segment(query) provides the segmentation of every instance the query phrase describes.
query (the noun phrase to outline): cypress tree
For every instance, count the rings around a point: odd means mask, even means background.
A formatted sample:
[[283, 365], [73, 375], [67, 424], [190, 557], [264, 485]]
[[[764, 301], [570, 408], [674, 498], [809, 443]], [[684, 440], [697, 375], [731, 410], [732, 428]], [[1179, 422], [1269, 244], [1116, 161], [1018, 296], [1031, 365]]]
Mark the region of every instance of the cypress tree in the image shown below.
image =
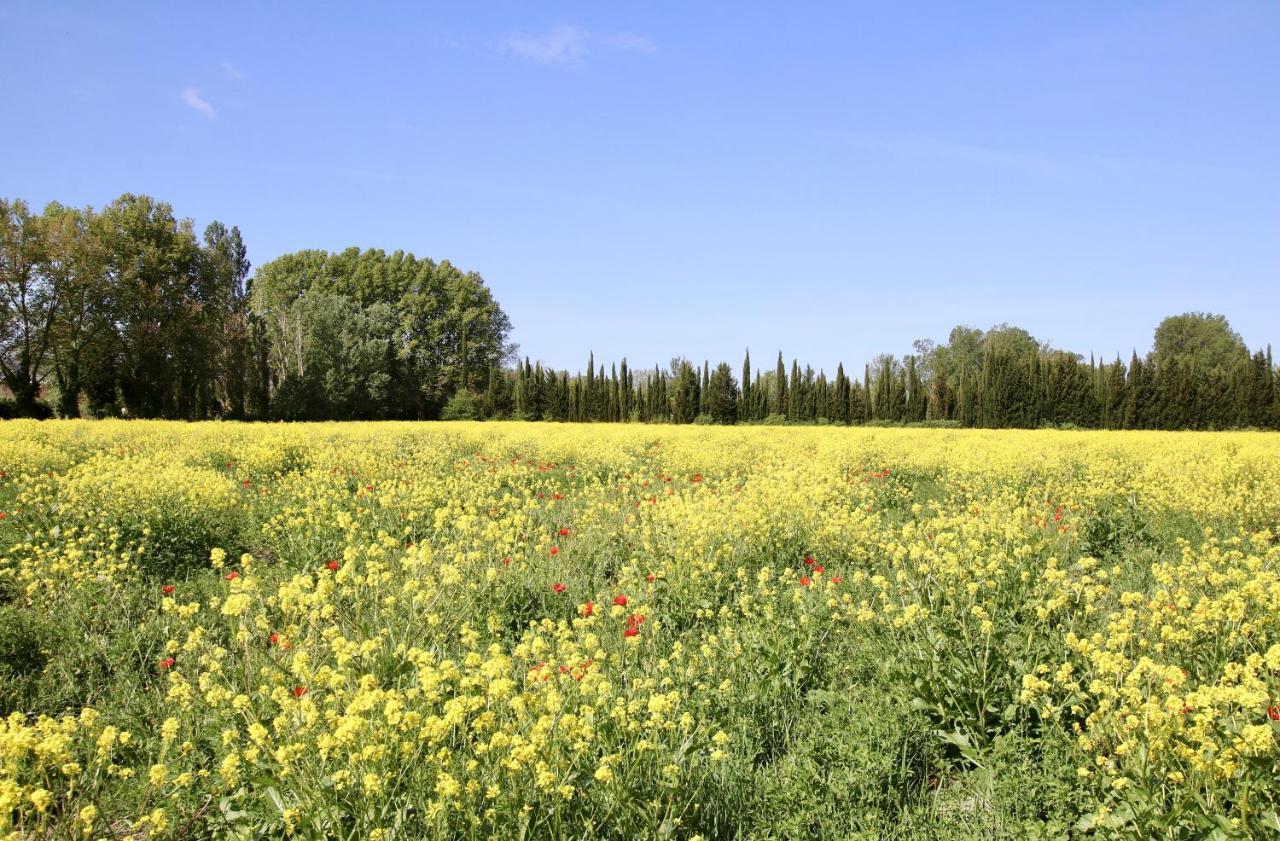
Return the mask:
[[727, 363], [720, 363], [709, 377], [704, 410], [718, 424], [735, 424], [738, 420], [738, 387], [733, 379], [731, 369]]
[[833, 417], [832, 419], [840, 423], [847, 424], [850, 420], [850, 385], [842, 363], [838, 363], [833, 398], [834, 402]]
[[772, 412], [785, 416], [787, 415], [787, 379], [781, 351], [779, 351], [777, 361], [774, 387], [775, 391], [773, 401]]
[[786, 401], [787, 409], [786, 414], [787, 420], [794, 421], [799, 417], [801, 410], [800, 401], [802, 384], [798, 360], [793, 359], [790, 378]]
[[1126, 373], [1124, 365], [1118, 355], [1116, 360], [1108, 367], [1104, 407], [1104, 415], [1103, 422], [1108, 429], [1119, 429], [1124, 427], [1125, 409], [1128, 402], [1126, 391]]
[[1137, 355], [1135, 350], [1132, 354], [1125, 391], [1125, 405], [1122, 426], [1127, 429], [1143, 429], [1152, 427], [1152, 419], [1151, 415], [1154, 397], [1154, 386], [1149, 363], [1144, 363]]
[[906, 387], [907, 391], [906, 418], [907, 422], [919, 422], [925, 420], [927, 411], [927, 402], [924, 388], [919, 375], [917, 361], [914, 355], [907, 355]]
[[699, 404], [699, 414], [703, 414], [707, 413], [707, 396], [709, 389], [709, 381], [710, 373], [708, 360], [704, 360], [704, 364], [702, 368], [702, 373]]

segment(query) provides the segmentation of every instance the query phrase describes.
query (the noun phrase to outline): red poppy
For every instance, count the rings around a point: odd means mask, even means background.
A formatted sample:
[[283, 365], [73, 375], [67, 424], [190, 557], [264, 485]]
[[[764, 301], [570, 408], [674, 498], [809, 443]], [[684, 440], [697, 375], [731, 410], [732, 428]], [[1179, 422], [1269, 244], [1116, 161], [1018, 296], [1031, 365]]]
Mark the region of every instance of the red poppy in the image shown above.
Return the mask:
[[240, 577], [238, 571], [231, 571], [226, 574], [225, 577], [226, 580], [231, 581], [235, 580]]
[[613, 602], [616, 605], [625, 607], [628, 603], [628, 599], [626, 595], [620, 594], [614, 597]]
[[702, 474], [698, 473], [699, 474], [694, 474], [691, 478], [692, 483], [699, 483], [703, 480]]
[[833, 576], [830, 580], [832, 584], [837, 584], [842, 583], [843, 579], [841, 576]]
[[295, 686], [292, 691], [295, 698], [300, 698], [308, 692], [307, 687], [303, 686]]
[[1280, 707], [1276, 706], [1272, 706], [1268, 708], [1268, 716], [1271, 720], [1276, 721], [1280, 721]]
[[552, 546], [550, 550], [550, 555], [554, 557], [558, 555], [560, 551], [558, 546]]
[[650, 573], [646, 576], [646, 580], [650, 583], [652, 583], [656, 580], [656, 576], [654, 573]]
[[802, 576], [799, 580], [800, 586], [808, 587], [812, 584], [812, 580], [807, 576]]
[[370, 492], [374, 490], [374, 485], [366, 485], [365, 488], [366, 491], [370, 491]]
[[566, 498], [564, 494], [558, 492], [553, 494], [553, 499], [558, 500], [563, 500]]
[[582, 606], [581, 613], [583, 617], [589, 617], [593, 615], [595, 607], [594, 603], [589, 601]]
[[274, 645], [278, 644], [279, 640], [279, 635], [273, 632], [269, 636], [269, 644]]
[[166, 595], [170, 595], [174, 593], [177, 587], [171, 584], [167, 584], [162, 587], [162, 593]]
[[248, 489], [251, 485], [250, 480], [246, 479], [242, 481], [242, 487]]
[[624, 630], [623, 634], [624, 638], [636, 637], [639, 633], [639, 629], [633, 626], [629, 626]]
[[175, 663], [175, 659], [171, 657], [168, 657], [161, 660], [158, 665], [160, 669], [165, 670], [170, 669]]
[[633, 614], [628, 617], [627, 622], [627, 627], [635, 628], [644, 622], [645, 618], [642, 614]]
[[567, 588], [566, 584], [559, 582], [555, 582], [552, 586], [553, 591], [557, 594], [564, 593]]
[[332, 571], [337, 571], [339, 568], [339, 562], [335, 560], [332, 560], [326, 563], [326, 568]]
[[570, 530], [567, 528], [560, 528], [559, 531], [559, 535], [563, 537], [570, 535]]
[[813, 568], [815, 573], [822, 573], [826, 570], [823, 565], [817, 565]]
[[815, 563], [815, 560], [812, 556], [806, 555], [803, 560], [804, 565], [808, 567], [813, 567]]

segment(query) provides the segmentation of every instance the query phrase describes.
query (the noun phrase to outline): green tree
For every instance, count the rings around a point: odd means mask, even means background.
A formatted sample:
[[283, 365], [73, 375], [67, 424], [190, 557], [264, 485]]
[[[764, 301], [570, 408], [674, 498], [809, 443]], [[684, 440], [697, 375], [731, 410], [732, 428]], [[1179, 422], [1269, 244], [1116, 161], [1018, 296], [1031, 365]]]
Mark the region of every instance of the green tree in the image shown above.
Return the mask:
[[24, 202], [0, 200], [0, 374], [13, 397], [19, 415], [35, 415], [39, 410], [37, 403], [44, 377], [44, 361], [50, 352], [58, 306], [59, 287], [41, 267], [47, 262], [43, 219], [32, 214]]
[[739, 389], [728, 364], [721, 362], [709, 377], [705, 405], [706, 411], [717, 424], [735, 424], [739, 418], [738, 402], [739, 398]]

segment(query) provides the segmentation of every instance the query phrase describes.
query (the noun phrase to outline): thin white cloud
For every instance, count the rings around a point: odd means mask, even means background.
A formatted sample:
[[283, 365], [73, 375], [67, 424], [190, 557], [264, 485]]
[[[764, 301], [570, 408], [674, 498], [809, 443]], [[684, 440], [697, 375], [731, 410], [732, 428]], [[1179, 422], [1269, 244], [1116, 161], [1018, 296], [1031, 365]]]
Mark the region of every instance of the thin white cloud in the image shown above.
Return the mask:
[[580, 26], [569, 24], [561, 24], [539, 33], [519, 32], [509, 33], [496, 42], [496, 49], [501, 53], [528, 61], [546, 65], [571, 65], [581, 63], [591, 51], [610, 50], [643, 53], [653, 53], [659, 49], [649, 37], [640, 34], [627, 32], [609, 33], [594, 33]]
[[251, 76], [245, 71], [235, 66], [228, 62], [223, 62], [221, 65], [224, 75], [228, 78], [239, 81], [247, 81]]
[[863, 148], [891, 155], [950, 160], [962, 163], [1021, 172], [1051, 179], [1064, 179], [1071, 173], [1070, 161], [1005, 149], [957, 142], [948, 139], [914, 135], [885, 135], [835, 130], [837, 131], [819, 131], [820, 135], [851, 142]]
[[628, 32], [622, 32], [602, 37], [604, 41], [616, 49], [630, 52], [653, 53], [659, 51], [656, 43], [648, 37], [640, 34]]
[[917, 154], [1025, 172], [1052, 178], [1061, 178], [1065, 173], [1065, 167], [1059, 161], [1049, 158], [1005, 150], [941, 140], [920, 140], [903, 143], [905, 151]]
[[198, 89], [192, 87], [188, 87], [182, 90], [181, 96], [182, 100], [187, 106], [200, 113], [211, 120], [216, 116], [216, 112], [212, 104], [202, 97]]
[[571, 25], [559, 25], [545, 32], [537, 34], [518, 32], [510, 33], [499, 41], [498, 48], [500, 52], [537, 63], [553, 65], [575, 63], [581, 59], [586, 50], [589, 33], [583, 28]]

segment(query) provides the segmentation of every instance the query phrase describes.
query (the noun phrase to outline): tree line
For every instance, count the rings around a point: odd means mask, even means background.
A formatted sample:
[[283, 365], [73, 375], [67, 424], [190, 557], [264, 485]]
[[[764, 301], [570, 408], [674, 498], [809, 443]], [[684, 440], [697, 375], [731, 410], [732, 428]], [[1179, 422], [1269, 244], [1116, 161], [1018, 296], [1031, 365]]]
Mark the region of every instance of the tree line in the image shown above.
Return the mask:
[[491, 368], [484, 394], [461, 394], [445, 408], [450, 417], [511, 417], [535, 420], [739, 423], [926, 424], [997, 428], [1046, 426], [1121, 429], [1175, 429], [1280, 428], [1280, 377], [1268, 348], [1251, 353], [1223, 316], [1193, 313], [1166, 318], [1157, 329], [1152, 353], [1104, 363], [1046, 345], [1022, 329], [1001, 324], [986, 331], [956, 326], [945, 344], [917, 340], [914, 353], [901, 358], [883, 354], [852, 377], [840, 363], [833, 378], [793, 359], [788, 367], [780, 352], [773, 367], [753, 368], [748, 350], [738, 377], [728, 363], [695, 365], [683, 357], [641, 372], [631, 369], [625, 360], [606, 369], [589, 357], [585, 375], [551, 370], [524, 360], [511, 369]]
[[0, 200], [0, 377], [9, 396], [0, 411], [9, 416], [116, 416], [188, 419], [208, 418], [309, 420], [437, 417], [450, 396], [473, 387], [472, 379], [511, 355], [510, 322], [478, 274], [402, 252], [350, 249], [336, 254], [316, 250], [291, 253], [258, 268], [253, 276], [240, 230], [214, 221], [198, 236], [191, 220], [177, 218], [170, 205], [147, 196], [126, 194], [100, 210], [51, 204], [38, 214], [20, 200]]
[[1251, 352], [1222, 316], [1189, 312], [1160, 322], [1150, 354], [1103, 362], [1051, 347], [1017, 326], [956, 327], [943, 345], [921, 339], [907, 356], [880, 355], [857, 374], [838, 364], [833, 377], [778, 354], [775, 365], [754, 369], [748, 352], [739, 373], [727, 363], [697, 365], [681, 356], [651, 369], [588, 360], [585, 373], [554, 370], [515, 356], [509, 319], [478, 274], [404, 252], [304, 250], [279, 257], [252, 273], [240, 230], [214, 221], [198, 236], [192, 220], [176, 218], [170, 204], [128, 193], [100, 210], [52, 204], [36, 214], [21, 200], [0, 200], [0, 375], [9, 398], [0, 402], [0, 415], [262, 419], [266, 420], [503, 418], [576, 422], [761, 423], [925, 423], [979, 427], [1075, 426], [1084, 428], [1165, 429], [1280, 428], [1280, 378], [1269, 349]]

